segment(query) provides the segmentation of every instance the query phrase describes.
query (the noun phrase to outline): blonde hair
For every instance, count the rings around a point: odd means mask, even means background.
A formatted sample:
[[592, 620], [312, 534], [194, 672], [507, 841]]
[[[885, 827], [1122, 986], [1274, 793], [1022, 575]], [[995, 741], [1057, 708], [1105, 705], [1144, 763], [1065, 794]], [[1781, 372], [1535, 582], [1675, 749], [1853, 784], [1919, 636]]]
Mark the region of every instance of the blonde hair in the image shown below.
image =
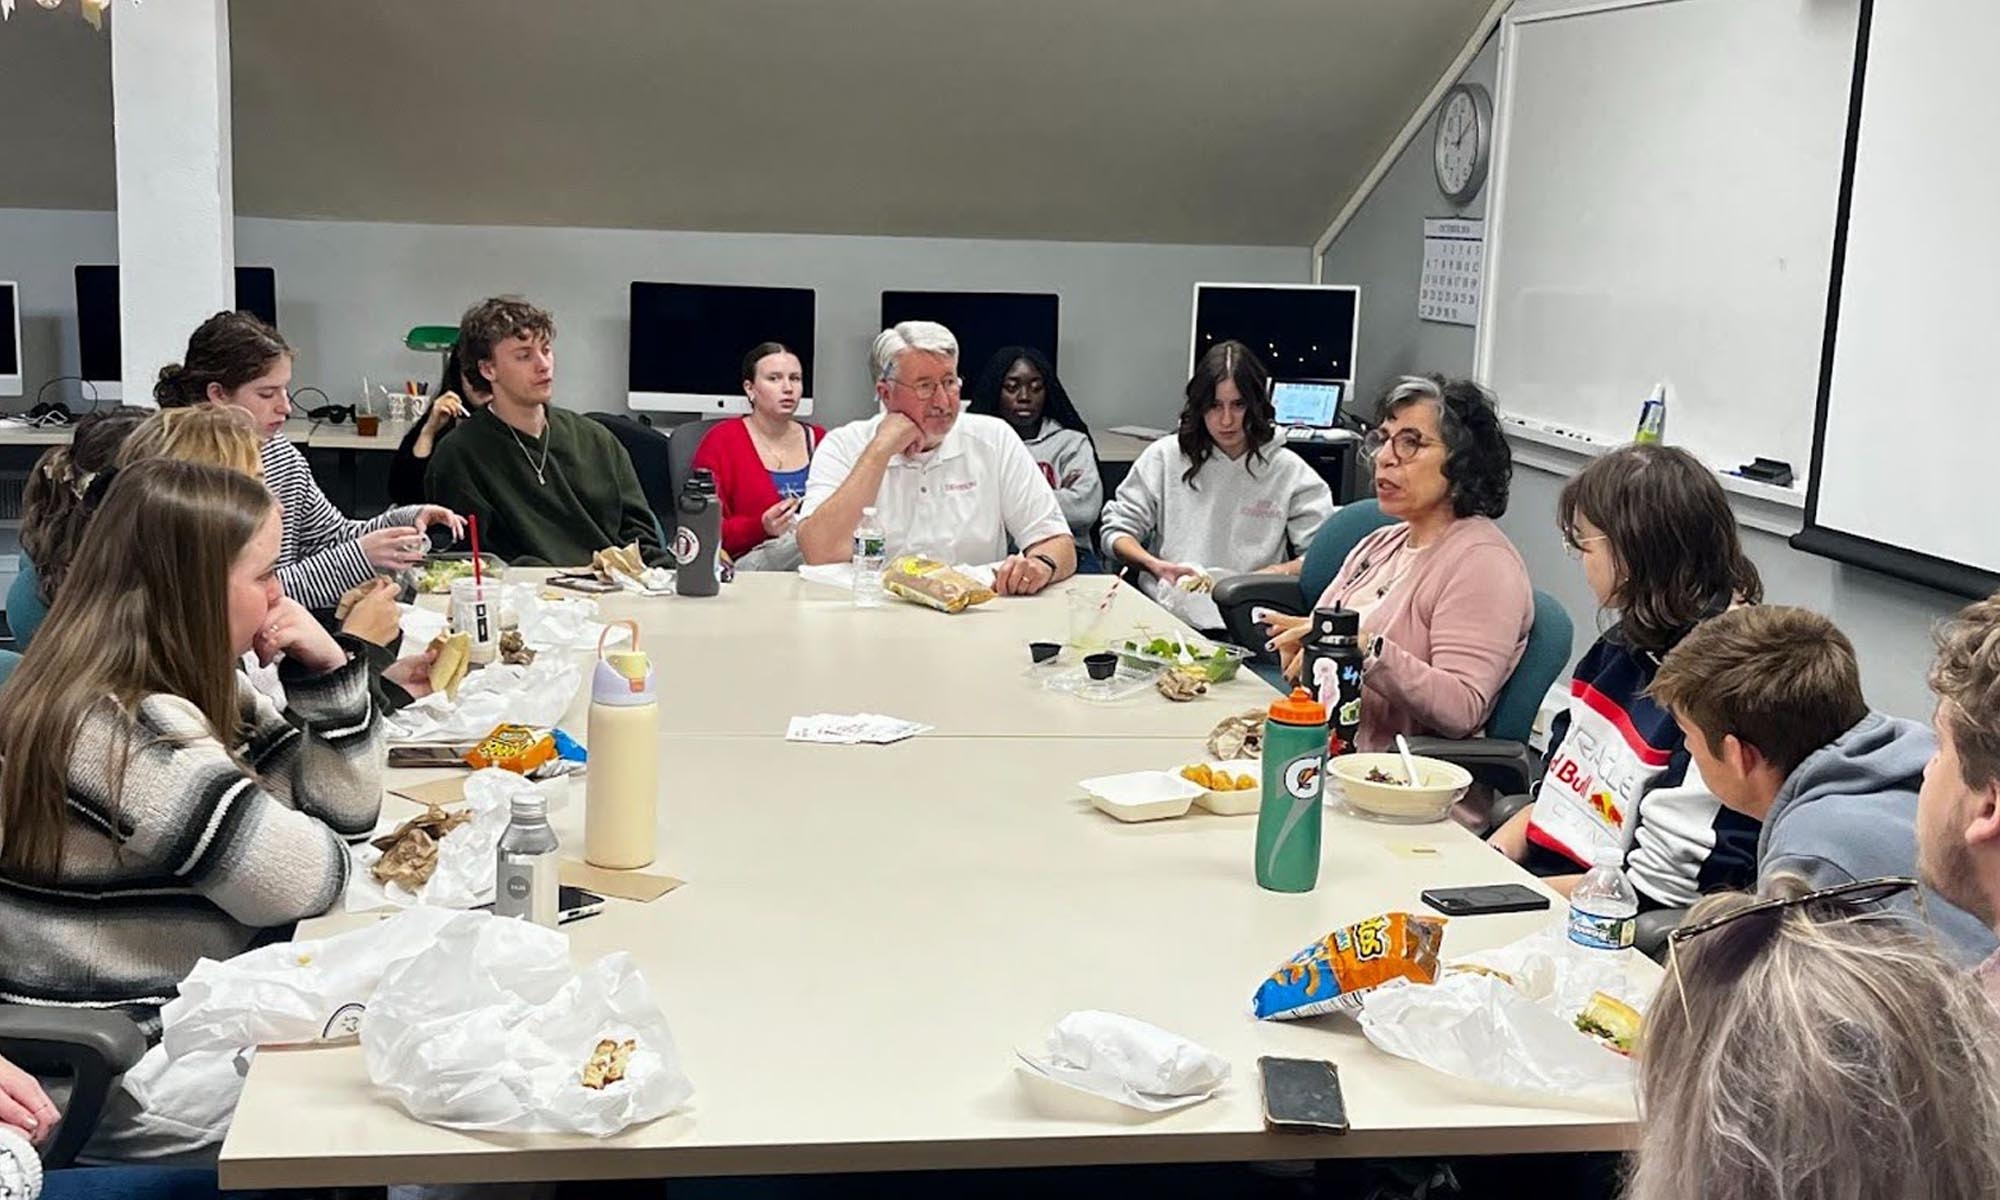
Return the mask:
[[201, 404], [192, 407], [160, 410], [145, 419], [127, 438], [119, 454], [118, 465], [124, 469], [148, 460], [165, 458], [225, 467], [256, 478], [262, 478], [261, 452], [262, 440], [247, 412], [230, 405]]
[[2000, 593], [1965, 608], [1937, 632], [1938, 655], [1930, 674], [1930, 687], [1940, 700], [1960, 762], [1965, 786], [1976, 789], [2000, 780]]
[[[1741, 917], [1677, 945], [1646, 1025], [1641, 1050], [1641, 1136], [1626, 1200], [1975, 1200], [1991, 1200], [2000, 1181], [2000, 1016], [1972, 978], [1940, 958], [1929, 938], [1898, 916], [1827, 900]], [[1750, 904], [1752, 897], [1724, 894], [1696, 907], [1690, 925]], [[1766, 894], [1797, 897], [1808, 889], [1796, 878], [1779, 876]]]

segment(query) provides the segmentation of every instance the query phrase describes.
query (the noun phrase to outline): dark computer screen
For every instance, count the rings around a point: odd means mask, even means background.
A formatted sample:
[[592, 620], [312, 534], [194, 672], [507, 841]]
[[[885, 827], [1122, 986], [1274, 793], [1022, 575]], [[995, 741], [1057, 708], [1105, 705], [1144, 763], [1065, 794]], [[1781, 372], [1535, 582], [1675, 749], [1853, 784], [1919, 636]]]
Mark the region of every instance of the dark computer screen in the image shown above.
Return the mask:
[[741, 397], [741, 362], [746, 353], [762, 342], [777, 341], [795, 350], [801, 361], [805, 397], [813, 396], [813, 357], [815, 330], [815, 293], [812, 289], [642, 282], [631, 283], [629, 383], [630, 391]]
[[[78, 265], [75, 270], [81, 376], [90, 381], [116, 381], [122, 377], [122, 356], [118, 268], [114, 265]], [[237, 310], [251, 313], [276, 328], [277, 324], [277, 295], [274, 269], [269, 267], [239, 267], [234, 268]]]
[[1275, 380], [1353, 380], [1358, 289], [1350, 287], [1271, 287], [1251, 285], [1200, 285], [1196, 295], [1193, 359], [1196, 363], [1213, 346], [1225, 340], [1240, 340], [1253, 350]]
[[0, 284], [0, 376], [12, 376], [21, 374], [20, 358], [17, 290], [13, 284]]
[[1025, 345], [1041, 350], [1058, 369], [1059, 301], [1057, 294], [947, 291], [884, 291], [881, 301], [881, 324], [884, 329], [906, 320], [932, 320], [952, 330], [960, 345], [959, 373], [968, 380], [968, 391], [997, 350], [1010, 345]]

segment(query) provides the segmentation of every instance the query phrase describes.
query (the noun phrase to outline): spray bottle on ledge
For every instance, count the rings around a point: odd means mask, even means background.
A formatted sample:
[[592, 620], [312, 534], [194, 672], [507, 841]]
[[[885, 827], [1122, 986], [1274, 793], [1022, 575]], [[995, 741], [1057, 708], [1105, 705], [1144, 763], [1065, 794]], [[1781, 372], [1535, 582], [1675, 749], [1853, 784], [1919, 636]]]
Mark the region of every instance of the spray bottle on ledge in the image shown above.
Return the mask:
[[1668, 392], [1668, 385], [1662, 382], [1656, 384], [1649, 398], [1644, 403], [1633, 441], [1639, 444], [1662, 444], [1665, 439]]

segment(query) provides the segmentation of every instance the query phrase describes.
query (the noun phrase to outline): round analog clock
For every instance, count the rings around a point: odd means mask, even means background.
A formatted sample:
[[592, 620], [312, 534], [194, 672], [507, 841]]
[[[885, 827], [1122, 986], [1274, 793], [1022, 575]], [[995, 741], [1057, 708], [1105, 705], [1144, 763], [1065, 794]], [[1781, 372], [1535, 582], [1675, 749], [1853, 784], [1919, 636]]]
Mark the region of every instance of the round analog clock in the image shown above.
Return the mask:
[[1487, 89], [1477, 84], [1456, 84], [1448, 91], [1440, 105], [1434, 129], [1433, 160], [1434, 175], [1439, 189], [1452, 203], [1467, 203], [1478, 194], [1486, 179], [1491, 149], [1492, 127], [1491, 99]]

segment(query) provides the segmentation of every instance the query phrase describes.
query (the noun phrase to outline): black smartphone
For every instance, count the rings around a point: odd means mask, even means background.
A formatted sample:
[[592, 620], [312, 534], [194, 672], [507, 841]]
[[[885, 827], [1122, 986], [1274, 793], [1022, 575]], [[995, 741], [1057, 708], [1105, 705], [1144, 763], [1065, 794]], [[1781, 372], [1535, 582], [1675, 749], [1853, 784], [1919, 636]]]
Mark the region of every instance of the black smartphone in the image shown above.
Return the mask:
[[1262, 1082], [1264, 1117], [1267, 1127], [1275, 1131], [1344, 1134], [1350, 1129], [1337, 1067], [1329, 1061], [1297, 1058], [1265, 1056], [1258, 1059]]
[[469, 768], [463, 756], [471, 747], [436, 744], [408, 744], [388, 747], [387, 766], [394, 768]]
[[598, 579], [594, 575], [583, 574], [553, 576], [548, 581], [550, 586], [591, 594], [606, 594], [620, 591], [620, 585]]
[[[558, 895], [558, 925], [564, 925], [598, 915], [603, 909], [606, 902], [604, 897], [582, 888], [569, 885], [560, 885]], [[492, 901], [481, 905], [475, 906], [477, 910], [490, 910], [493, 906]]]
[[1544, 910], [1550, 908], [1550, 900], [1544, 895], [1518, 883], [1450, 888], [1428, 889], [1420, 894], [1421, 901], [1434, 909], [1449, 916], [1471, 916]]

